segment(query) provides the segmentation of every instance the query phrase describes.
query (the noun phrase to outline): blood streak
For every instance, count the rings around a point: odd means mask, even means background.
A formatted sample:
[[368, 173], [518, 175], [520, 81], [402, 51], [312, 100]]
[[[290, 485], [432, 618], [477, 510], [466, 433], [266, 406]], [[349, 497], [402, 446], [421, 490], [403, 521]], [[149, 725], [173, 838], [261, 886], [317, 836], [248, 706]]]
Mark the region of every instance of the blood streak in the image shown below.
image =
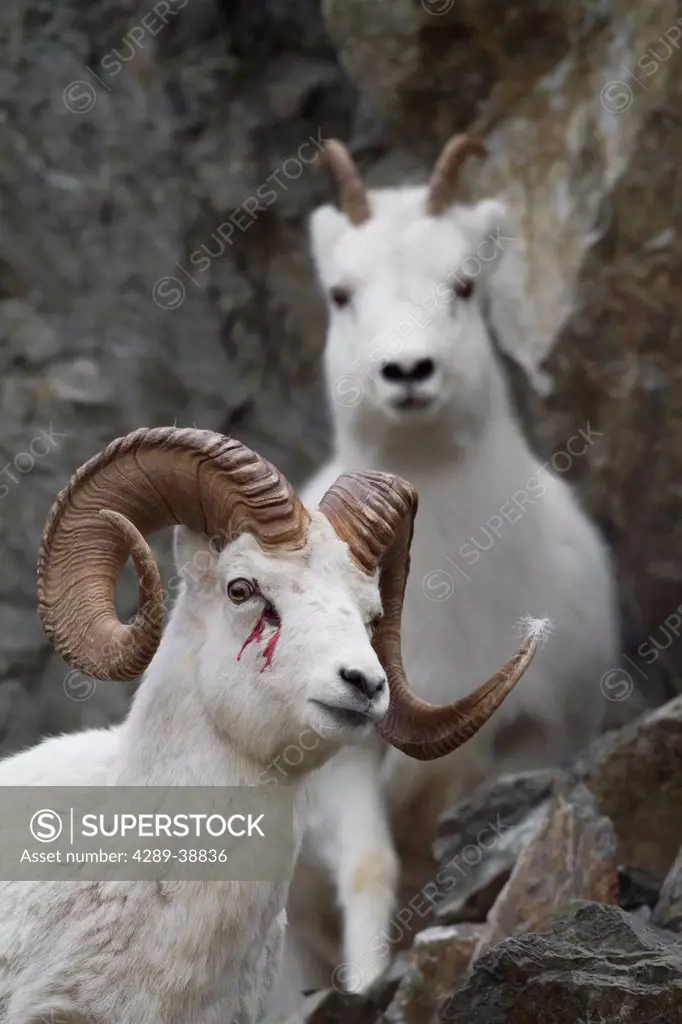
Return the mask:
[[265, 669], [270, 667], [281, 633], [281, 625], [278, 625], [275, 632], [273, 634], [268, 640], [263, 652], [264, 663], [260, 670], [261, 674]]
[[243, 644], [237, 657], [238, 662], [241, 658], [242, 654], [246, 648], [248, 646], [253, 642], [259, 643], [262, 638], [264, 627], [264, 620], [262, 616]]
[[239, 662], [245, 649], [252, 643], [260, 644], [262, 640], [266, 623], [270, 625], [276, 626], [275, 632], [269, 638], [263, 650], [263, 655], [264, 663], [260, 670], [261, 674], [267, 668], [271, 667], [272, 660], [281, 634], [281, 622], [278, 616], [268, 609], [266, 609], [249, 635], [242, 646], [237, 656]]

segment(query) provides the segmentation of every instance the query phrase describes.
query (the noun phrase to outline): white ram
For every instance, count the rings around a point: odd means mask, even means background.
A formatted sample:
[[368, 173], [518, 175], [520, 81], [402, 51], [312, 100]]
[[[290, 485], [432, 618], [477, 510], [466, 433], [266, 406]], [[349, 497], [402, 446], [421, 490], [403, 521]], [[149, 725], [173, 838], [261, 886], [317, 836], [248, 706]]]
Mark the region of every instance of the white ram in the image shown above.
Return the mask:
[[[204, 431], [161, 428], [139, 431], [116, 441], [78, 470], [53, 507], [44, 534], [38, 569], [39, 612], [55, 648], [77, 669], [95, 678], [133, 680], [145, 672], [126, 721], [118, 726], [49, 739], [0, 763], [0, 786], [255, 786], [271, 781], [272, 765], [296, 747], [295, 790], [295, 836], [300, 840], [305, 778], [344, 744], [362, 741], [376, 729], [416, 757], [436, 757], [466, 740], [506, 696], [534, 654], [535, 640], [528, 641], [479, 694], [480, 701], [431, 709], [415, 703], [402, 672], [399, 644], [400, 616], [416, 496], [409, 483], [387, 474], [346, 475], [326, 491], [317, 510], [307, 510], [278, 470], [237, 441]], [[34, 1024], [42, 1020], [85, 1020], [99, 1024], [247, 1024], [259, 1020], [278, 965], [289, 879], [282, 882], [190, 881], [170, 897], [150, 881], [0, 881], [0, 1019], [7, 1024]], [[163, 637], [164, 602], [157, 565], [144, 537], [163, 527], [175, 524], [177, 567], [200, 566], [203, 571], [188, 573]], [[116, 577], [129, 555], [138, 573], [139, 610], [130, 624], [120, 623], [115, 606]]]

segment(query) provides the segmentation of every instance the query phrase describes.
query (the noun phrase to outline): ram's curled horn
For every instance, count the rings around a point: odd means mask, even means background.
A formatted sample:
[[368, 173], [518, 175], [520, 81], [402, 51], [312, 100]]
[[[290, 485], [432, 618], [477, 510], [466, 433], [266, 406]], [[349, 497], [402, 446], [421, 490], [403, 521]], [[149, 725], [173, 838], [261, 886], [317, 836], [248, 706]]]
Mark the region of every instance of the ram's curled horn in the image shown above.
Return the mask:
[[387, 716], [376, 728], [390, 744], [418, 760], [432, 760], [448, 754], [466, 742], [482, 727], [509, 694], [529, 665], [542, 638], [541, 628], [530, 630], [527, 638], [497, 673], [468, 696], [445, 706], [430, 705], [412, 693], [406, 678], [401, 655], [401, 618], [405, 587], [409, 570], [409, 555], [418, 496], [410, 484], [398, 477], [382, 473], [349, 473], [340, 477], [324, 496], [319, 506], [335, 528], [338, 535], [348, 543], [352, 558], [363, 571], [371, 574], [379, 567], [383, 616], [374, 633], [373, 644], [388, 676], [391, 702]]
[[[58, 652], [75, 668], [97, 678], [133, 680], [143, 672], [156, 652], [163, 628], [164, 601], [157, 565], [145, 538], [161, 528], [180, 523], [209, 537], [215, 552], [243, 530], [253, 533], [265, 548], [300, 548], [306, 541], [309, 516], [288, 482], [275, 467], [236, 440], [209, 431], [170, 428], [141, 429], [116, 440], [78, 470], [53, 504], [43, 535], [38, 564], [38, 610], [46, 632]], [[129, 624], [120, 622], [115, 605], [117, 574], [130, 555], [137, 571], [139, 584], [138, 611]]]
[[429, 180], [426, 204], [427, 211], [430, 215], [438, 216], [451, 206], [456, 199], [459, 170], [469, 155], [484, 157], [488, 155], [486, 147], [480, 139], [467, 135], [458, 135], [451, 138], [444, 146], [435, 164]]
[[330, 139], [324, 143], [320, 156], [320, 162], [329, 168], [339, 188], [339, 203], [352, 225], [358, 226], [370, 219], [371, 213], [367, 192], [361, 176], [347, 146], [338, 140]]

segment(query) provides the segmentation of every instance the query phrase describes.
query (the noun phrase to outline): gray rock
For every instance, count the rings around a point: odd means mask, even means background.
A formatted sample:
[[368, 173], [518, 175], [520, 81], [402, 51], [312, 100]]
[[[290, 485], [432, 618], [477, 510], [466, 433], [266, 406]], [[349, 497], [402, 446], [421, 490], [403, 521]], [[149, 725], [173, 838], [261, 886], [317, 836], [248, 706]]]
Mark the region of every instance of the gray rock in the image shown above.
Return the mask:
[[545, 819], [518, 856], [510, 878], [492, 908], [475, 955], [477, 959], [485, 949], [510, 935], [529, 930], [541, 931], [562, 906], [575, 900], [594, 900], [606, 904], [616, 904], [618, 895], [618, 879], [616, 861], [618, 843], [610, 820], [599, 813], [595, 798], [581, 782], [569, 792], [555, 794], [545, 813]]
[[437, 838], [433, 847], [434, 856], [439, 865], [440, 894], [433, 893], [437, 901], [434, 911], [435, 920], [444, 925], [464, 921], [484, 921], [502, 886], [507, 880], [520, 852], [545, 820], [551, 791], [555, 783], [564, 776], [559, 770], [549, 769], [502, 776], [476, 789], [472, 794], [441, 817]]
[[619, 859], [621, 863], [646, 870], [659, 877], [665, 877], [682, 844], [682, 819], [670, 810], [682, 802], [682, 698], [678, 698], [642, 717], [635, 723], [607, 736], [597, 744], [585, 759], [584, 774], [586, 784], [596, 796], [600, 812], [612, 820], [620, 845]]
[[617, 907], [585, 902], [568, 908], [545, 934], [531, 933], [506, 939], [479, 959], [468, 983], [452, 994], [439, 1010], [442, 1024], [509, 1024], [511, 1020], [532, 1024], [594, 1024], [627, 1020], [629, 1024], [671, 1024], [682, 1017], [682, 944], [669, 934], [649, 926]]

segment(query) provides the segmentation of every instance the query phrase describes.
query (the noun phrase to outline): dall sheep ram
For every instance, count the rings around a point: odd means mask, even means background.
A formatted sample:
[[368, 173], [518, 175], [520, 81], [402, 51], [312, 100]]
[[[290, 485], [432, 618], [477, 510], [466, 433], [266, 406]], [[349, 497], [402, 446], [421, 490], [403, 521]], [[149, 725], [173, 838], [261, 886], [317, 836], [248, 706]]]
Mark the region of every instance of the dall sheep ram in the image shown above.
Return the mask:
[[[522, 433], [485, 321], [483, 298], [489, 277], [512, 244], [504, 203], [491, 199], [465, 205], [456, 202], [458, 169], [469, 154], [486, 155], [482, 141], [460, 135], [447, 142], [425, 186], [367, 190], [347, 148], [335, 139], [326, 145], [326, 160], [339, 186], [341, 210], [327, 204], [312, 212], [310, 231], [315, 269], [328, 303], [325, 373], [334, 430], [334, 457], [300, 490], [305, 500], [313, 503], [342, 471], [392, 471], [412, 481], [421, 498], [405, 598], [402, 656], [422, 699], [440, 703], [458, 697], [461, 681], [487, 674], [504, 652], [510, 624], [532, 608], [552, 621], [556, 634], [535, 659], [524, 683], [467, 748], [433, 764], [416, 763], [375, 737], [362, 748], [341, 752], [315, 777], [315, 811], [292, 882], [285, 968], [272, 1012], [293, 1006], [301, 991], [328, 985], [336, 961], [338, 985], [363, 990], [387, 964], [400, 869], [405, 891], [416, 893], [433, 874], [429, 848], [444, 801], [457, 799], [491, 774], [556, 762], [589, 741], [602, 727], [605, 700], [599, 686], [603, 672], [619, 662], [619, 626], [616, 589], [609, 552], [564, 480], [532, 452]], [[591, 438], [587, 428], [569, 440], [570, 460], [586, 452]], [[337, 903], [341, 913], [341, 943], [337, 942], [338, 920], [325, 920], [326, 908]], [[559, 473], [567, 468], [566, 458], [555, 459]]]
[[[438, 758], [470, 738], [506, 697], [534, 655], [538, 637], [529, 637], [498, 673], [465, 700], [438, 708], [415, 699], [403, 673], [400, 650], [401, 611], [417, 497], [411, 485], [391, 474], [346, 474], [329, 487], [316, 508], [308, 510], [276, 468], [234, 439], [196, 429], [142, 429], [116, 441], [80, 468], [57, 498], [45, 528], [38, 567], [39, 613], [52, 644], [74, 668], [99, 679], [142, 680], [125, 723], [49, 739], [0, 763], [1, 786], [253, 786], [265, 783], [273, 766], [292, 745], [301, 753], [285, 782], [295, 788], [294, 836], [301, 839], [307, 776], [345, 744], [362, 742], [375, 730], [413, 758]], [[275, 975], [286, 917], [287, 882], [189, 881], [169, 898], [152, 882], [0, 881], [0, 1019], [7, 1024], [76, 1019], [103, 1024], [248, 1024], [261, 1019], [268, 990]], [[210, 552], [199, 575], [188, 573], [163, 633], [163, 593], [156, 563], [145, 537], [173, 524], [178, 571]], [[129, 555], [138, 573], [140, 600], [131, 623], [120, 622], [115, 605], [116, 578]], [[321, 742], [303, 744], [302, 734], [312, 731]]]

